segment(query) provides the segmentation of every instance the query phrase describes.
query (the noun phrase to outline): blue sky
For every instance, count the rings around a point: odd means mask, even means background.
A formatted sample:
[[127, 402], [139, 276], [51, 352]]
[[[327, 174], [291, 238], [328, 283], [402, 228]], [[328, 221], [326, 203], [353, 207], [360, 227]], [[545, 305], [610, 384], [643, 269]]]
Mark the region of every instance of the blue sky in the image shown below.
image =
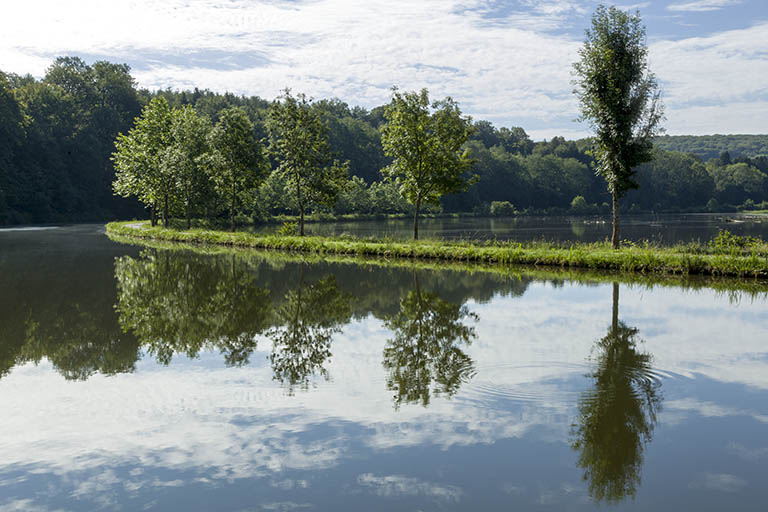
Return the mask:
[[[523, 126], [536, 140], [557, 135], [577, 137], [589, 134], [589, 126], [576, 122], [578, 106], [572, 93], [571, 68], [597, 0], [163, 0], [71, 0], [30, 0], [4, 5], [0, 26], [0, 70], [41, 76], [56, 55], [78, 55], [90, 62], [100, 59], [129, 63], [140, 86], [150, 88], [206, 88], [273, 99], [285, 86], [317, 98], [337, 97], [351, 104], [370, 108], [387, 102], [393, 85], [409, 90], [427, 87], [434, 98], [450, 95], [475, 119], [488, 119], [498, 126]], [[669, 134], [768, 133], [768, 0], [624, 0], [613, 4], [639, 11], [647, 27], [651, 67], [661, 81], [666, 109], [665, 126]]]

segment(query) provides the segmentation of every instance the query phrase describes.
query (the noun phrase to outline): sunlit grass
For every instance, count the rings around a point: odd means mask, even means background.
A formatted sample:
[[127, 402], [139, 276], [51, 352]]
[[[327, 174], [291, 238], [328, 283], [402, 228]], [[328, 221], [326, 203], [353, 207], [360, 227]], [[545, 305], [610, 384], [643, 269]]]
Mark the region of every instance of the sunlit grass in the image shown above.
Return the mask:
[[107, 225], [108, 233], [119, 235], [177, 242], [245, 247], [333, 255], [331, 254], [499, 264], [504, 265], [530, 265], [568, 268], [601, 269], [625, 272], [753, 277], [768, 278], [768, 243], [757, 241], [744, 247], [716, 247], [712, 244], [690, 243], [667, 247], [651, 243], [624, 243], [620, 249], [614, 251], [607, 242], [590, 243], [538, 241], [522, 243], [510, 241], [462, 241], [428, 240], [408, 241], [378, 238], [295, 236], [201, 229], [184, 230], [149, 226], [148, 222], [113, 222]]

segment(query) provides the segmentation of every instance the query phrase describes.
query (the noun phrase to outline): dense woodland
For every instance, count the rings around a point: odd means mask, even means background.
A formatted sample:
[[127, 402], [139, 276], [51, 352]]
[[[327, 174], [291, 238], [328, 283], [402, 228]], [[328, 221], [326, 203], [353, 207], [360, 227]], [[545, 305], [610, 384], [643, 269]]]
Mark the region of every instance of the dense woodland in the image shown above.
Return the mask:
[[[204, 91], [151, 91], [138, 89], [127, 65], [100, 61], [90, 65], [77, 58], [56, 58], [42, 79], [0, 73], [0, 224], [38, 223], [148, 217], [148, 213], [136, 200], [117, 197], [112, 189], [115, 175], [112, 158], [117, 135], [128, 133], [145, 106], [154, 98], [163, 97], [172, 109], [188, 106], [214, 126], [227, 108], [240, 106], [250, 119], [254, 140], [267, 141], [270, 100]], [[471, 152], [476, 183], [463, 193], [445, 195], [432, 211], [469, 212], [488, 215], [529, 214], [606, 214], [610, 200], [603, 179], [595, 174], [589, 139], [568, 141], [561, 137], [534, 143], [522, 127], [498, 128], [486, 121], [475, 120], [471, 137], [466, 146]], [[652, 162], [638, 167], [636, 179], [641, 187], [628, 193], [622, 204], [627, 211], [715, 211], [768, 206], [768, 165], [768, 135], [699, 136], [658, 137]], [[371, 110], [350, 106], [338, 99], [320, 99], [311, 103], [327, 128], [329, 146], [334, 159], [349, 161], [348, 178], [334, 206], [311, 204], [308, 209], [330, 213], [385, 214], [411, 212], [411, 205], [400, 196], [397, 185], [382, 179], [381, 169], [391, 163], [382, 146], [383, 106]], [[287, 181], [283, 175], [271, 173], [239, 208], [242, 218], [260, 220], [276, 214], [296, 213], [296, 204], [286, 192]], [[216, 208], [193, 213], [226, 219], [230, 215], [223, 203]], [[274, 155], [269, 155], [273, 169], [278, 166]], [[185, 213], [177, 208], [172, 213], [181, 217]]]

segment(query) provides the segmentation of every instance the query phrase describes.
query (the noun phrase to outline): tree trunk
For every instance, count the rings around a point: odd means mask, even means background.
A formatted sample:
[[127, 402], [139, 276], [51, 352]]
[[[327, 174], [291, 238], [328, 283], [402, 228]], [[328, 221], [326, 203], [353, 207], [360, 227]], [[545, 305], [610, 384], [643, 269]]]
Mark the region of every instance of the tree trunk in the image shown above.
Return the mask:
[[168, 194], [165, 194], [164, 198], [163, 219], [163, 224], [165, 228], [168, 228], [169, 224], [169, 220], [168, 205], [169, 201]]
[[612, 193], [612, 239], [611, 241], [613, 249], [619, 249], [619, 198], [618, 193], [614, 190]]
[[235, 230], [235, 215], [236, 201], [235, 186], [233, 181], [232, 188], [232, 196], [230, 214], [231, 226], [231, 231], [234, 232]]
[[157, 225], [157, 216], [155, 203], [153, 203], [150, 207], [150, 214], [151, 226], [154, 227]]
[[297, 195], [300, 212], [300, 236], [305, 236], [304, 227], [304, 204], [301, 197], [301, 189], [297, 179]]
[[619, 302], [619, 283], [614, 281], [613, 286], [613, 297], [612, 320], [612, 331], [615, 333], [618, 329], [618, 324]]
[[186, 226], [187, 230], [191, 229], [191, 205], [188, 197], [187, 201], [186, 210]]
[[418, 230], [418, 225], [420, 205], [421, 200], [417, 199], [415, 206], [414, 219], [413, 225], [414, 233], [414, 240], [418, 240], [419, 239]]

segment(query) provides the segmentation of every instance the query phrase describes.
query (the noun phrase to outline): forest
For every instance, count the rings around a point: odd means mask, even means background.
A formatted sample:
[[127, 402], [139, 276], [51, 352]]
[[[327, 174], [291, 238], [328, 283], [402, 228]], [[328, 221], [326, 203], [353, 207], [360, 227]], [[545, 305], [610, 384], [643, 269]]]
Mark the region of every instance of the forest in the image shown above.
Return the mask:
[[[171, 110], [186, 109], [213, 126], [222, 121], [222, 114], [234, 106], [246, 113], [254, 141], [266, 141], [269, 136], [267, 123], [273, 100], [196, 89], [189, 91], [139, 89], [127, 65], [100, 61], [89, 64], [76, 57], [57, 57], [41, 79], [0, 72], [0, 224], [18, 224], [97, 221], [149, 217], [149, 213], [136, 199], [117, 196], [113, 188], [115, 170], [113, 161], [118, 135], [129, 133], [143, 109], [155, 99], [163, 98]], [[608, 214], [610, 199], [602, 177], [596, 176], [589, 138], [573, 141], [559, 137], [535, 143], [521, 127], [496, 127], [486, 120], [473, 120], [470, 139], [464, 145], [472, 159], [473, 185], [464, 192], [444, 195], [428, 212], [458, 212], [482, 215], [539, 214]], [[667, 136], [656, 138], [653, 161], [636, 168], [639, 187], [626, 195], [621, 208], [630, 212], [724, 211], [768, 207], [768, 136], [757, 135]], [[332, 159], [348, 163], [347, 175], [334, 204], [312, 203], [307, 205], [309, 212], [376, 215], [410, 213], [412, 206], [400, 196], [396, 183], [383, 179], [381, 171], [391, 163], [382, 143], [385, 106], [366, 109], [335, 99], [312, 100], [311, 107], [326, 129]], [[297, 214], [297, 206], [285, 187], [289, 185], [284, 175], [267, 171], [262, 182], [238, 205], [239, 220], [262, 221], [275, 214]], [[230, 213], [222, 200], [192, 213], [227, 219]], [[183, 206], [171, 204], [172, 215], [184, 217]], [[270, 170], [278, 167], [275, 155], [267, 153]]]

